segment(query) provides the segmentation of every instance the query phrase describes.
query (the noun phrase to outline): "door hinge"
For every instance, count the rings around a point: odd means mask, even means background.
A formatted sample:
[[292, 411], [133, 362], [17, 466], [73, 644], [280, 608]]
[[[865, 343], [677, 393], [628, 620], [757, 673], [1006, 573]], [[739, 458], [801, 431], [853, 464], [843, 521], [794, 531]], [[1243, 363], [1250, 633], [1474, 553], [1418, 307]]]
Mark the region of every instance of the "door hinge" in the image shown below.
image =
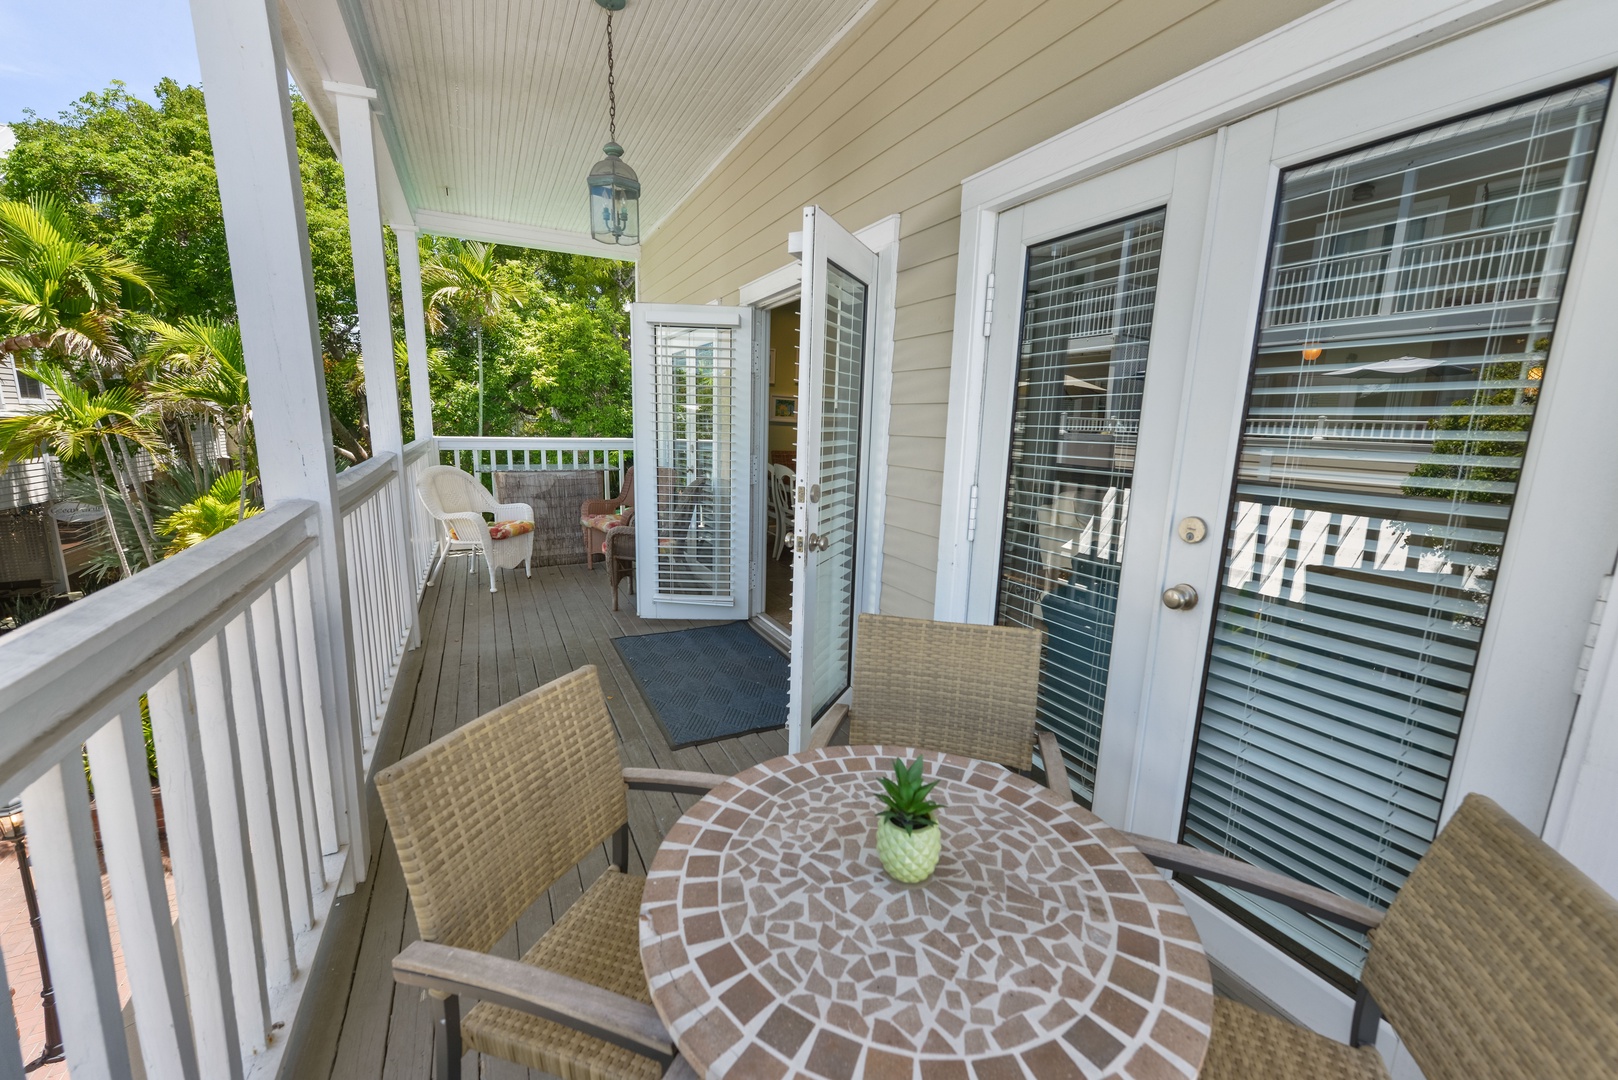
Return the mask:
[[1587, 628], [1586, 634], [1574, 680], [1574, 690], [1576, 695], [1582, 694], [1591, 668], [1594, 662], [1596, 640], [1608, 603], [1614, 576], [1609, 574], [1602, 579]]
[[985, 292], [984, 317], [982, 335], [986, 338], [991, 335], [993, 313], [995, 298], [995, 276], [992, 272], [987, 276]]
[[967, 517], [967, 533], [966, 538], [968, 542], [974, 541], [977, 524], [979, 497], [979, 490], [978, 485], [974, 484], [969, 488], [969, 501]]

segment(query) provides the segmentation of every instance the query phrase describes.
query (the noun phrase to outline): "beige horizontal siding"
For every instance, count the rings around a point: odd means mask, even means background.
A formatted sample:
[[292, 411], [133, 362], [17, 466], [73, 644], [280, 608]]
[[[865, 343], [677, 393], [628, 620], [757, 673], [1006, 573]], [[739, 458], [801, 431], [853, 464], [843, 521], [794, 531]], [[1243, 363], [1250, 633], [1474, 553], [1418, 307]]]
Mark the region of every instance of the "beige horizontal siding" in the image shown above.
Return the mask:
[[663, 302], [736, 302], [739, 286], [786, 263], [786, 234], [801, 227], [801, 207], [817, 203], [851, 229], [894, 213], [902, 214], [882, 601], [884, 612], [925, 617], [933, 612], [957, 268], [960, 180], [1317, 7], [1317, 0], [883, 0], [772, 110], [643, 245], [638, 279], [643, 300]]

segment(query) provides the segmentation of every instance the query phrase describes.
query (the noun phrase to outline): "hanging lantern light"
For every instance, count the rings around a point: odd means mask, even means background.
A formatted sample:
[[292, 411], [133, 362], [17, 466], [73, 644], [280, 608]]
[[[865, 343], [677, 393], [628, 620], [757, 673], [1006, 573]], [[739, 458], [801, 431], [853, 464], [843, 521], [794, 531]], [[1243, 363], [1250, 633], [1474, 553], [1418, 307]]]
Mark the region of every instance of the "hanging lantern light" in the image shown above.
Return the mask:
[[615, 76], [612, 25], [613, 13], [624, 8], [627, 0], [595, 0], [607, 13], [607, 44], [609, 111], [609, 141], [604, 148], [605, 157], [594, 166], [588, 178], [591, 230], [594, 239], [612, 245], [634, 245], [639, 243], [639, 201], [641, 186], [635, 171], [623, 160], [623, 149], [616, 140]]

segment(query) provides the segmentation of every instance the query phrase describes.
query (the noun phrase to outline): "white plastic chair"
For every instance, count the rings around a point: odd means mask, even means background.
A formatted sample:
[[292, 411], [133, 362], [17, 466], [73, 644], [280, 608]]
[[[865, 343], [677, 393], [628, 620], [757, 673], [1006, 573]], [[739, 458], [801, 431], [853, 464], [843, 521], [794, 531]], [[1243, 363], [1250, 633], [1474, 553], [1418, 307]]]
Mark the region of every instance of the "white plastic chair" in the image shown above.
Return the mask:
[[[458, 550], [480, 552], [489, 568], [491, 593], [497, 591], [495, 570], [523, 566], [531, 578], [531, 559], [534, 535], [532, 531], [501, 539], [492, 539], [483, 513], [492, 513], [497, 521], [516, 521], [535, 522], [532, 507], [525, 503], [500, 503], [471, 475], [451, 466], [433, 466], [424, 470], [416, 482], [418, 495], [429, 514], [439, 523], [441, 559]], [[469, 564], [469, 573], [476, 571], [474, 561]]]

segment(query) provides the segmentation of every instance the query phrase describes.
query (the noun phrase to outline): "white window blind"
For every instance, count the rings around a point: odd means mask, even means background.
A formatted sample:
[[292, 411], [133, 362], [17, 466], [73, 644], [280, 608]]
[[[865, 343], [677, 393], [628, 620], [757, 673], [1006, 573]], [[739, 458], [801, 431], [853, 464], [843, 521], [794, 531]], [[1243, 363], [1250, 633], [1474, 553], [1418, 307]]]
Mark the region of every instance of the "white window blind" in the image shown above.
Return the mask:
[[862, 398], [868, 286], [834, 264], [828, 264], [825, 304], [825, 362], [822, 374], [819, 419], [819, 497], [814, 516], [822, 541], [807, 557], [815, 561], [813, 638], [808, 659], [808, 698], [815, 716], [831, 705], [850, 684], [857, 540]]
[[658, 523], [656, 582], [659, 595], [691, 602], [732, 602], [732, 543], [736, 460], [733, 406], [735, 331], [729, 327], [654, 326], [654, 405], [656, 426]]
[[997, 623], [1044, 629], [1038, 720], [1058, 736], [1077, 795], [1086, 802], [1092, 797], [1107, 679], [1165, 212], [1157, 210], [1029, 249], [997, 605]]
[[[1435, 834], [1557, 317], [1558, 306], [1609, 87], [1604, 80], [1424, 131], [1283, 174], [1266, 294], [1245, 417], [1184, 825], [1187, 843], [1240, 858], [1378, 906], [1387, 906]], [[1230, 890], [1209, 886], [1216, 898], [1328, 975], [1346, 983], [1357, 977], [1365, 948], [1361, 937]]]

